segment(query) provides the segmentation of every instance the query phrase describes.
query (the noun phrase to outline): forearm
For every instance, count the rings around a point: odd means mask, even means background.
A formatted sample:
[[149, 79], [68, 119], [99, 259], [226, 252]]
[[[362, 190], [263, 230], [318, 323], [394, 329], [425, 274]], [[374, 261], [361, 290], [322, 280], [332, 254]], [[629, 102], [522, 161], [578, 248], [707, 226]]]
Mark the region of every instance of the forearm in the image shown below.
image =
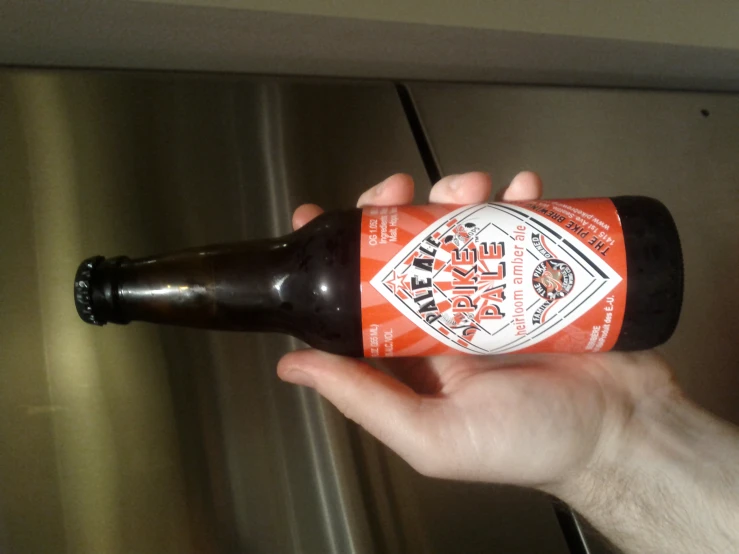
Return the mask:
[[670, 398], [648, 402], [634, 410], [616, 448], [606, 448], [604, 455], [580, 475], [559, 487], [554, 491], [588, 519], [616, 545], [628, 553], [721, 553], [739, 552], [739, 430], [719, 420], [682, 398]]

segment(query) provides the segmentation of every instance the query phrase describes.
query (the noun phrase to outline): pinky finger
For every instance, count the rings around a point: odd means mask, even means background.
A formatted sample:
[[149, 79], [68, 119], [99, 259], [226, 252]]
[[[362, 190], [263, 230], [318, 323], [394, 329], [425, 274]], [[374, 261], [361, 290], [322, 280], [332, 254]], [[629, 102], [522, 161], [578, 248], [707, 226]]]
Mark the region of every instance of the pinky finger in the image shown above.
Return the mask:
[[292, 218], [292, 225], [294, 230], [297, 230], [309, 222], [323, 213], [323, 209], [314, 204], [305, 204], [298, 207], [295, 211]]

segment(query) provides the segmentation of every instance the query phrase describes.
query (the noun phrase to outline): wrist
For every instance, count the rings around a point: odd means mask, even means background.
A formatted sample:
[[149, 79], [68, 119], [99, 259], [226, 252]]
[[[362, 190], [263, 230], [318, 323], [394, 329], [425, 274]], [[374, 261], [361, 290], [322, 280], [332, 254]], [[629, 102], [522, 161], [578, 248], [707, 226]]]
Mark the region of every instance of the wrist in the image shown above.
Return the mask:
[[[739, 471], [735, 462], [739, 457], [739, 433], [736, 428], [715, 418], [683, 397], [677, 388], [636, 404], [622, 426], [609, 430], [590, 464], [577, 473], [555, 485], [548, 491], [560, 497], [580, 512], [616, 543], [628, 551], [649, 552], [663, 552], [667, 544], [680, 544], [682, 548], [673, 552], [724, 551], [739, 540]], [[644, 534], [645, 529], [653, 530], [651, 537]]]
[[672, 455], [678, 451], [689, 457], [689, 449], [684, 446], [686, 433], [691, 435], [698, 432], [700, 418], [695, 415], [700, 410], [685, 399], [677, 388], [670, 387], [658, 394], [653, 393], [643, 399], [620, 402], [604, 417], [601, 434], [590, 458], [585, 465], [574, 470], [557, 482], [548, 487], [547, 491], [576, 506], [586, 508], [591, 504], [600, 504], [599, 495], [610, 480], [618, 480], [621, 486], [626, 486], [626, 482], [632, 474], [641, 474], [647, 469], [659, 467], [663, 464], [673, 462]]

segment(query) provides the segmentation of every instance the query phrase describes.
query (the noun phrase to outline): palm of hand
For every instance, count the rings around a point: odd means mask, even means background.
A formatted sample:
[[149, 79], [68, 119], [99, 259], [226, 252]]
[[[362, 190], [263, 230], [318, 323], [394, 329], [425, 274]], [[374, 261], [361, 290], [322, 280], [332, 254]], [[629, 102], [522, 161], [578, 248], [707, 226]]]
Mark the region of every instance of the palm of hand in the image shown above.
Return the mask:
[[[601, 456], [613, 434], [618, 434], [642, 397], [671, 384], [669, 371], [654, 353], [623, 354], [614, 353], [602, 355], [542, 355], [483, 358], [452, 357], [417, 360], [394, 360], [386, 364], [399, 379], [421, 395], [419, 426], [405, 427], [406, 436], [388, 437], [397, 451], [422, 473], [439, 477], [543, 487], [559, 482], [582, 470], [597, 456]], [[352, 406], [346, 406], [346, 412], [352, 417]]]
[[[394, 378], [362, 362], [310, 350], [289, 354], [279, 363], [278, 374], [287, 381], [312, 387], [427, 476], [552, 488], [583, 471], [598, 458], [619, 455], [615, 450], [630, 418], [641, 402], [657, 390], [672, 389], [671, 373], [655, 353], [575, 355], [564, 354], [550, 355], [504, 356], [490, 358], [460, 357], [386, 360], [380, 363]], [[491, 192], [489, 177], [475, 173], [444, 178], [431, 191], [431, 202], [469, 204], [485, 201]], [[358, 204], [389, 205], [407, 203], [413, 198], [413, 184], [408, 176], [396, 175], [362, 195]], [[537, 175], [526, 173], [518, 175], [502, 196], [506, 201], [539, 198], [542, 187]], [[297, 210], [293, 222], [297, 228], [320, 213], [320, 207], [307, 205]]]

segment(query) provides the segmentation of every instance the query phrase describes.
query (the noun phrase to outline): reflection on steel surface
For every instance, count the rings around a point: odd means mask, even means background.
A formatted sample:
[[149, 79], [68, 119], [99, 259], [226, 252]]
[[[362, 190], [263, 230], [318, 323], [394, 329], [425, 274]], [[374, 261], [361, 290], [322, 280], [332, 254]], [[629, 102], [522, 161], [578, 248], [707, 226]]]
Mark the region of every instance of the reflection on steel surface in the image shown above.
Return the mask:
[[267, 80], [75, 73], [7, 72], [0, 77], [3, 198], [1, 205], [4, 269], [2, 273], [2, 434], [4, 451], [0, 458], [4, 546], [18, 552], [330, 552], [373, 552], [383, 533], [373, 536], [365, 504], [354, 466], [355, 447], [378, 449], [311, 393], [280, 383], [273, 372], [280, 353], [296, 346], [287, 338], [193, 332], [134, 325], [111, 332], [79, 325], [69, 305], [69, 277], [76, 259], [85, 252], [121, 250], [143, 253], [204, 243], [274, 235], [288, 230], [292, 208], [309, 199], [338, 207], [350, 205], [363, 187], [398, 169], [422, 171], [391, 86], [296, 83]]
[[73, 307], [70, 278], [79, 259], [91, 252], [127, 252], [134, 256], [196, 245], [287, 233], [292, 209], [306, 200], [331, 207], [352, 206], [360, 190], [396, 171], [410, 172], [427, 191], [422, 165], [393, 86], [181, 75], [8, 71], [0, 74], [0, 244], [4, 264], [0, 276], [0, 411], [0, 550], [25, 553], [320, 553], [532, 551], [566, 551], [547, 501], [527, 492], [425, 480], [311, 392], [281, 383], [273, 372], [280, 353], [299, 346], [286, 337], [205, 332], [143, 325], [97, 329], [80, 323]]

